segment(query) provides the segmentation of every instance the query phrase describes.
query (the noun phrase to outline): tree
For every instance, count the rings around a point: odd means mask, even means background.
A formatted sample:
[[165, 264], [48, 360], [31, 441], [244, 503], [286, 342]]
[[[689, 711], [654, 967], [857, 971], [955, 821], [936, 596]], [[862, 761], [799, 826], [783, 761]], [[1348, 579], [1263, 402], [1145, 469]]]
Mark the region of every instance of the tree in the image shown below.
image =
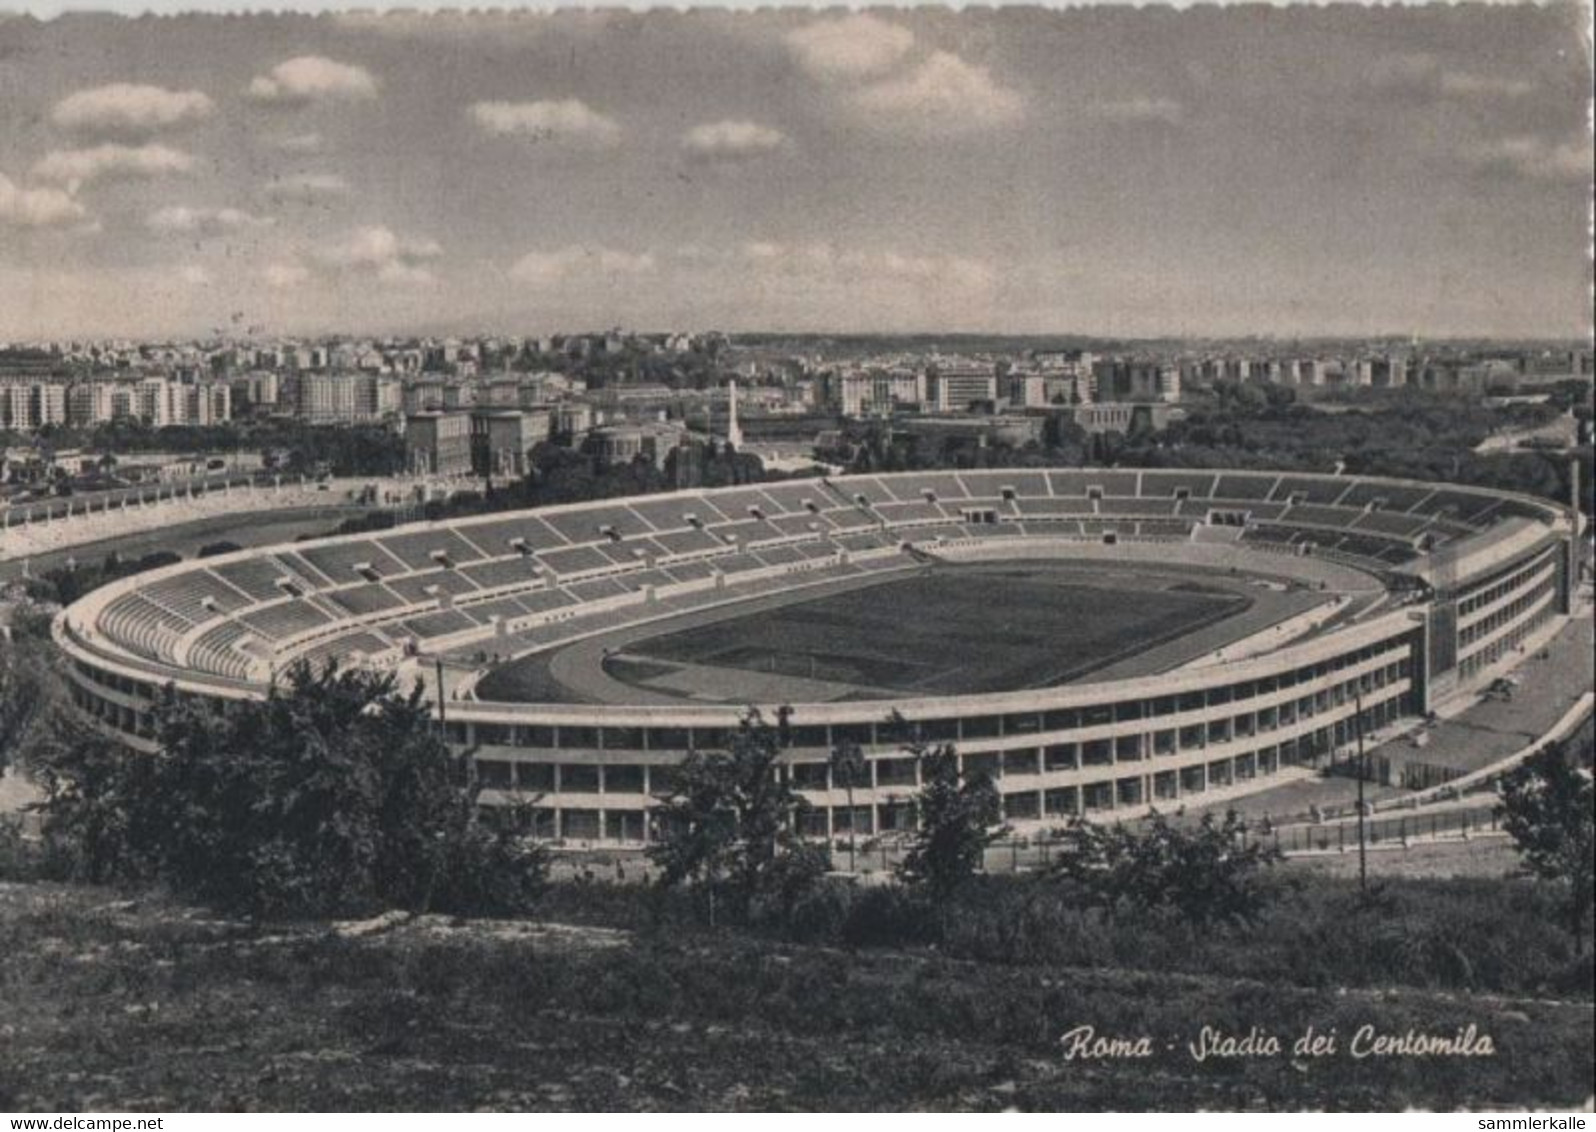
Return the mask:
[[130, 760], [128, 749], [105, 732], [64, 715], [31, 760], [31, 770], [47, 801], [35, 807], [43, 811], [46, 848], [57, 873], [91, 884], [147, 880], [154, 867], [138, 847], [131, 826], [140, 811], [129, 802], [147, 789], [141, 781], [154, 767], [148, 759]]
[[507, 830], [486, 830], [478, 818], [470, 755], [456, 755], [445, 745], [419, 688], [407, 696], [396, 693], [392, 677], [298, 665], [262, 700], [217, 707], [166, 693], [153, 712], [156, 753], [107, 752], [96, 737], [70, 737], [52, 753], [45, 777], [45, 833], [76, 846], [91, 878], [154, 876], [182, 895], [225, 911], [270, 918], [339, 915], [390, 905], [408, 910], [493, 914], [521, 910], [545, 878], [542, 853]]
[[856, 872], [856, 822], [857, 816], [854, 798], [854, 791], [857, 784], [868, 781], [868, 765], [859, 744], [845, 741], [832, 748], [829, 759], [829, 768], [833, 783], [841, 783], [846, 793], [849, 817], [848, 829], [849, 837], [849, 872]]
[[1593, 842], [1593, 791], [1589, 744], [1585, 747], [1582, 760], [1573, 744], [1551, 744], [1544, 746], [1503, 777], [1499, 785], [1501, 800], [1499, 808], [1506, 832], [1512, 837], [1530, 873], [1563, 891], [1561, 902], [1580, 955], [1585, 950], [1585, 923], [1591, 913], [1596, 882], [1596, 846]]
[[1075, 900], [1111, 913], [1126, 905], [1146, 910], [1169, 910], [1199, 927], [1215, 923], [1253, 922], [1262, 911], [1271, 894], [1259, 883], [1264, 872], [1281, 857], [1275, 847], [1246, 840], [1247, 823], [1232, 810], [1220, 822], [1206, 813], [1194, 829], [1179, 828], [1155, 810], [1144, 833], [1120, 825], [1104, 826], [1077, 819], [1064, 831], [1063, 844], [1048, 876], [1072, 887]]
[[672, 791], [653, 815], [657, 836], [647, 853], [662, 870], [661, 885], [692, 884], [706, 889], [713, 901], [718, 894], [728, 900], [736, 914], [748, 920], [760, 900], [773, 900], [785, 913], [827, 871], [826, 853], [798, 837], [798, 819], [809, 803], [794, 791], [779, 758], [781, 750], [778, 732], [756, 709], [748, 710], [725, 752], [691, 752], [675, 772]]
[[25, 763], [34, 749], [45, 737], [48, 724], [61, 697], [61, 684], [51, 665], [57, 655], [48, 642], [48, 620], [28, 604], [17, 604], [14, 609], [10, 640], [0, 639], [0, 775], [10, 762]]
[[943, 903], [981, 868], [986, 847], [1009, 832], [1002, 822], [1001, 797], [988, 774], [961, 775], [958, 755], [951, 744], [927, 746], [917, 739], [905, 745], [904, 750], [914, 756], [920, 768], [921, 788], [912, 802], [917, 825], [912, 845], [898, 869], [900, 877], [910, 885], [923, 886], [936, 903]]

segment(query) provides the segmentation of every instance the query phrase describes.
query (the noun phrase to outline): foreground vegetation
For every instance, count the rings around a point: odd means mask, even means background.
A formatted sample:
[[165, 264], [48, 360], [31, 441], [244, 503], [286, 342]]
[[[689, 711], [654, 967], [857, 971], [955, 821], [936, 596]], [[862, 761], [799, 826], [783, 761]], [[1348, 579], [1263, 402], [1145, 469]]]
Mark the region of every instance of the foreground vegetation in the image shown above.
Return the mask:
[[[1352, 964], [1337, 955], [1355, 931], [1272, 942], [1267, 930], [1169, 962], [1192, 942], [1125, 930], [1053, 946], [1058, 962], [976, 962], [960, 953], [973, 946], [841, 949], [696, 926], [675, 896], [574, 886], [550, 893], [547, 916], [643, 922], [623, 931], [423, 918], [403, 924], [244, 926], [146, 898], [130, 902], [105, 889], [0, 885], [0, 983], [8, 1003], [0, 1038], [0, 1108], [42, 1111], [125, 1109], [782, 1109], [1429, 1108], [1581, 1104], [1594, 1049], [1590, 1004], [1532, 997], [1467, 997], [1422, 987], [1366, 989], [1282, 982], [1278, 958], [1306, 943], [1330, 975]], [[1347, 1041], [1360, 1027], [1450, 1035], [1472, 1023], [1496, 1051], [1482, 1057], [1292, 1058], [1289, 1046], [1309, 1026]], [[1502, 925], [1521, 918], [1491, 911], [1504, 889], [1483, 885], [1397, 895], [1422, 917], [1449, 907], [1426, 931], [1475, 917]], [[1151, 1057], [1125, 1060], [1066, 1060], [1059, 1037], [1080, 1024], [1104, 1034], [1152, 1036]], [[1283, 1055], [1194, 1061], [1188, 1048], [1205, 1024], [1242, 1037], [1254, 1026], [1283, 1039]], [[1347, 906], [1349, 888], [1328, 886], [1324, 911]], [[1502, 952], [1529, 941], [1527, 929], [1499, 944]], [[1383, 983], [1404, 969], [1362, 968]], [[650, 901], [663, 905], [659, 927], [648, 925]], [[1014, 886], [992, 885], [992, 900], [1012, 898]], [[1452, 985], [1460, 972], [1442, 968], [1435, 981]], [[1189, 974], [1221, 954], [1228, 962]], [[1401, 930], [1381, 916], [1388, 940]]]
[[[44, 789], [41, 842], [0, 826], [0, 1107], [41, 1110], [262, 1108], [295, 1109], [1384, 1108], [1580, 1104], [1596, 1047], [1592, 957], [1583, 946], [1592, 901], [1590, 751], [1585, 741], [1547, 746], [1507, 781], [1503, 817], [1532, 877], [1385, 882], [1366, 892], [1351, 881], [1282, 871], [1235, 814], [1175, 825], [1156, 815], [1136, 828], [1071, 825], [1056, 861], [1030, 876], [982, 876], [983, 851], [1002, 830], [1000, 798], [985, 774], [964, 774], [952, 747], [923, 742], [900, 716], [888, 721], [921, 769], [908, 848], [895, 879], [868, 886], [829, 874], [826, 848], [796, 835], [807, 804], [782, 768], [788, 722], [750, 712], [722, 751], [695, 752], [678, 769], [655, 817], [652, 885], [548, 884], [545, 852], [517, 835], [529, 811], [488, 823], [477, 809], [474, 761], [445, 745], [418, 690], [404, 696], [389, 679], [301, 667], [281, 676], [268, 699], [214, 711], [164, 696], [152, 712], [157, 754], [138, 757], [65, 720], [33, 745], [26, 762]], [[1381, 1057], [1377, 1043], [1413, 1041], [1443, 1045]], [[833, 760], [848, 783], [857, 753], [840, 748]], [[34, 731], [32, 719], [7, 719], [9, 733]]]

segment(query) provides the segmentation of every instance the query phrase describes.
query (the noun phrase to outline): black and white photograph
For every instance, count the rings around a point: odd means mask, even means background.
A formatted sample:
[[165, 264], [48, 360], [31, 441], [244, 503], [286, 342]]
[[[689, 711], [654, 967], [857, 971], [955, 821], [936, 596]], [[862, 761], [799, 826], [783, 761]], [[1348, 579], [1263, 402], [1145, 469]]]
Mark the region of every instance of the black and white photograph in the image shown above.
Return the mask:
[[11, 3], [0, 11], [0, 1108], [7, 1129], [200, 1132], [254, 1114], [340, 1113], [370, 1128], [399, 1114], [1085, 1113], [1116, 1128], [1147, 1113], [1458, 1114], [1459, 1129], [1586, 1129], [1596, 1097], [1593, 499], [1592, 12], [1588, 3], [449, 9]]

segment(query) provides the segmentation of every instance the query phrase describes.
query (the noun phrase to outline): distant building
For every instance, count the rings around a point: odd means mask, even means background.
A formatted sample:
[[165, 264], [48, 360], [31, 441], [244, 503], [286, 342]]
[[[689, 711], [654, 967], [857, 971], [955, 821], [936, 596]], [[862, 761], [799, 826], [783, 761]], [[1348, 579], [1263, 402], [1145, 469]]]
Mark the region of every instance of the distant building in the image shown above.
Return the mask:
[[296, 394], [296, 415], [304, 422], [317, 424], [361, 423], [376, 421], [400, 413], [404, 404], [399, 383], [392, 378], [368, 372], [355, 373], [302, 374], [298, 376]]
[[643, 424], [617, 424], [591, 429], [584, 447], [608, 466], [630, 463], [640, 457], [646, 458], [657, 467], [664, 468], [668, 454], [688, 438], [687, 428], [678, 422], [651, 422]]
[[590, 430], [594, 423], [594, 412], [592, 406], [583, 401], [560, 401], [553, 406], [553, 417], [554, 431], [563, 436], [580, 437]]
[[[1103, 402], [1130, 402], [1175, 401], [1180, 398], [1181, 380], [1179, 366], [1167, 363], [1147, 360], [1101, 359], [1094, 364], [1096, 383], [1093, 400]], [[1237, 362], [1237, 373], [1244, 374], [1237, 380], [1247, 380], [1254, 371], [1249, 367], [1240, 369], [1245, 363]]]
[[838, 382], [840, 408], [844, 415], [852, 417], [887, 415], [895, 411], [919, 408], [926, 400], [927, 381], [923, 374], [906, 370], [876, 370], [844, 374]]
[[471, 463], [477, 475], [524, 476], [528, 469], [528, 451], [536, 445], [549, 439], [551, 429], [551, 414], [548, 410], [492, 409], [478, 409], [470, 413]]
[[1040, 373], [1009, 373], [1004, 380], [1004, 393], [1010, 406], [1018, 408], [1033, 408], [1046, 406], [1049, 402], [1047, 379]]
[[79, 382], [71, 386], [67, 395], [67, 416], [69, 425], [76, 427], [88, 427], [112, 421], [115, 416], [116, 387], [112, 382]]
[[67, 403], [68, 389], [64, 383], [57, 381], [14, 381], [0, 381], [0, 429], [12, 431], [30, 431], [50, 425], [65, 425], [68, 421]]
[[1074, 422], [1087, 433], [1097, 434], [1115, 432], [1128, 434], [1139, 429], [1159, 430], [1182, 411], [1167, 403], [1112, 402], [1078, 406], [1074, 410]]
[[451, 475], [469, 473], [472, 468], [472, 420], [470, 414], [462, 412], [430, 412], [407, 415], [405, 429], [406, 464], [410, 470], [418, 474]]
[[930, 409], [939, 412], [961, 412], [969, 410], [973, 405], [994, 405], [998, 398], [997, 379], [994, 365], [986, 364], [958, 364], [938, 363], [927, 377], [927, 402]]

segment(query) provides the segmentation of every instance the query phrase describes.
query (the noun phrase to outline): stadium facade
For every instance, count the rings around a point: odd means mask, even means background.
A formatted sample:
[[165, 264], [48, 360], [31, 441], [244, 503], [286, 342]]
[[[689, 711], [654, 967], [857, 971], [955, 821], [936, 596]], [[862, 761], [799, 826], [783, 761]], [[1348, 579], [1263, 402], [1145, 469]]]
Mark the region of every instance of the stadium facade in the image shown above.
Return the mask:
[[[1332, 760], [1355, 742], [1360, 704], [1367, 729], [1426, 714], [1438, 699], [1480, 680], [1571, 611], [1578, 516], [1544, 500], [1466, 487], [1360, 477], [1225, 471], [1005, 469], [854, 476], [674, 493], [475, 517], [245, 551], [177, 565], [104, 586], [57, 616], [54, 639], [70, 658], [76, 708], [138, 750], [152, 748], [152, 706], [163, 688], [216, 702], [261, 697], [298, 660], [363, 665], [446, 686], [441, 723], [453, 745], [475, 748], [486, 803], [530, 796], [535, 833], [569, 840], [635, 842], [649, 837], [648, 809], [671, 788], [671, 770], [689, 750], [721, 748], [747, 707], [742, 702], [486, 702], [474, 690], [492, 661], [533, 656], [629, 627], [876, 575], [921, 568], [926, 561], [1154, 561], [1164, 570], [1224, 571], [1306, 590], [1351, 577], [1343, 598], [1166, 671], [989, 694], [762, 704], [766, 717], [781, 716], [793, 782], [814, 805], [806, 820], [812, 835], [904, 829], [919, 770], [886, 718], [894, 710], [924, 739], [955, 742], [967, 768], [993, 772], [1011, 823], [1059, 822], [1072, 815], [1120, 815], [1267, 784], [1286, 768]], [[851, 800], [827, 770], [831, 749], [850, 742], [861, 747], [870, 769]]]

